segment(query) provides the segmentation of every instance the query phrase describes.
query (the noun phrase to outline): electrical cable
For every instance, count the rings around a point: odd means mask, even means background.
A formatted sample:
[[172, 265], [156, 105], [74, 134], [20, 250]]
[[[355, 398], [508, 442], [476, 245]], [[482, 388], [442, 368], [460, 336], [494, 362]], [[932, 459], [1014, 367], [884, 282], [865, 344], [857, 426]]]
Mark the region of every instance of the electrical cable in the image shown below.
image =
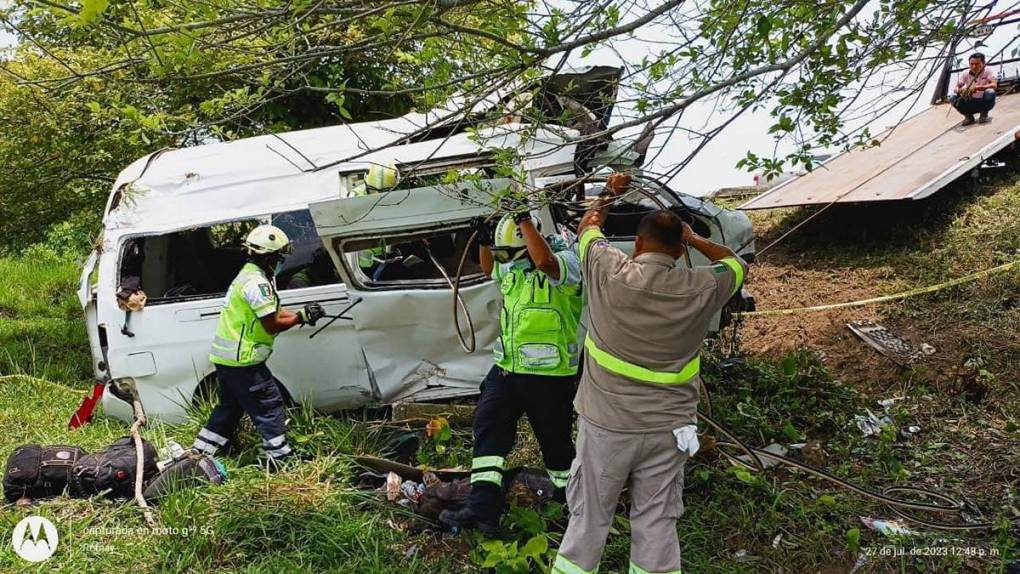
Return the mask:
[[[453, 293], [453, 312], [455, 328], [462, 347], [467, 353], [472, 353], [476, 345], [476, 334], [470, 312], [463, 298], [459, 292], [459, 276], [458, 279], [458, 285], [456, 286], [445, 269], [432, 253], [427, 241], [421, 241], [424, 245], [426, 253], [433, 264], [439, 271], [450, 287]], [[464, 340], [460, 326], [457, 310], [458, 305], [466, 318], [470, 335], [470, 345]], [[468, 246], [477, 234], [476, 230], [469, 239], [464, 250], [464, 254], [468, 253]], [[462, 256], [461, 263], [458, 267], [458, 273], [462, 271], [464, 257]]]

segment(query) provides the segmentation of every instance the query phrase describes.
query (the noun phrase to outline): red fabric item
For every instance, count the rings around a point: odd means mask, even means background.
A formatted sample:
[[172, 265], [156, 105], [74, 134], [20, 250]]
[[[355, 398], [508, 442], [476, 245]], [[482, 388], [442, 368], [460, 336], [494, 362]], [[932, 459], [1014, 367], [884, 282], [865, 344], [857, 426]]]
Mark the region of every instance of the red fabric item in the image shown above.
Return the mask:
[[103, 394], [105, 387], [105, 383], [95, 383], [93, 387], [91, 395], [84, 398], [80, 406], [72, 416], [69, 422], [69, 428], [74, 429], [79, 428], [87, 424], [92, 420], [95, 408]]

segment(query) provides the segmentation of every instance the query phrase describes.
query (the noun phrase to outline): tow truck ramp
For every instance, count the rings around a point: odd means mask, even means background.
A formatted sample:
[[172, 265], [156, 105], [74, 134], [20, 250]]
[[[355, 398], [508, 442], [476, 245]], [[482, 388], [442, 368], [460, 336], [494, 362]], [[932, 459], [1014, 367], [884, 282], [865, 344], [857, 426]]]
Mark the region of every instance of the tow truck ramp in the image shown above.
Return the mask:
[[1020, 129], [1020, 95], [1005, 95], [998, 98], [989, 123], [961, 127], [962, 116], [948, 104], [933, 105], [876, 137], [881, 145], [859, 148], [834, 156], [807, 174], [783, 183], [740, 206], [744, 210], [764, 209], [837, 203], [851, 203], [923, 199], [939, 191], [949, 183], [1012, 143]]

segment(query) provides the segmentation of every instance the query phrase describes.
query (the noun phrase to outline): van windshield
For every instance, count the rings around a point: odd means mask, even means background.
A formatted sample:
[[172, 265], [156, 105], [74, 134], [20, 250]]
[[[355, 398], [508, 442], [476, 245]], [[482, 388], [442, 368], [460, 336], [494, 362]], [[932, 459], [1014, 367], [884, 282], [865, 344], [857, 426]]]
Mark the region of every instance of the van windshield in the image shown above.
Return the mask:
[[184, 300], [221, 297], [246, 261], [242, 243], [248, 232], [261, 223], [271, 223], [282, 229], [291, 241], [294, 250], [282, 263], [277, 272], [277, 287], [282, 290], [339, 283], [340, 279], [316, 232], [308, 209], [223, 223], [164, 234], [130, 238], [125, 244], [121, 256], [119, 285], [121, 290], [140, 290], [146, 293], [149, 305]]

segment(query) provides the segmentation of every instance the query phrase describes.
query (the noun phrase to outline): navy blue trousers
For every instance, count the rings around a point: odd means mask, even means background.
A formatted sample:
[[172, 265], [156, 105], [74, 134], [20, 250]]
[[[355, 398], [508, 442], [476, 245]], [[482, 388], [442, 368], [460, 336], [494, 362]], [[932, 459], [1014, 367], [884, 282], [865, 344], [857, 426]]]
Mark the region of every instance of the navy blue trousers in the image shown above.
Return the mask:
[[510, 373], [494, 365], [481, 384], [481, 393], [474, 417], [474, 437], [472, 487], [468, 504], [475, 516], [484, 521], [491, 522], [497, 521], [505, 506], [505, 485], [502, 479], [503, 464], [495, 463], [509, 454], [515, 444], [519, 419], [526, 414], [542, 452], [544, 464], [551, 475], [558, 472], [565, 478], [575, 454], [572, 437], [573, 401], [577, 386], [578, 376], [547, 376]]
[[244, 414], [248, 414], [262, 438], [263, 447], [268, 458], [282, 460], [292, 453], [286, 439], [286, 423], [283, 396], [274, 377], [265, 363], [257, 365], [242, 367], [215, 365], [218, 382], [219, 402], [212, 412], [208, 421], [197, 437], [193, 447], [197, 450], [212, 454], [219, 448], [226, 446]]
[[983, 94], [981, 98], [963, 98], [959, 96], [952, 96], [950, 100], [955, 109], [964, 115], [971, 115], [975, 114], [986, 113], [995, 107], [996, 96], [995, 92], [987, 89]]

